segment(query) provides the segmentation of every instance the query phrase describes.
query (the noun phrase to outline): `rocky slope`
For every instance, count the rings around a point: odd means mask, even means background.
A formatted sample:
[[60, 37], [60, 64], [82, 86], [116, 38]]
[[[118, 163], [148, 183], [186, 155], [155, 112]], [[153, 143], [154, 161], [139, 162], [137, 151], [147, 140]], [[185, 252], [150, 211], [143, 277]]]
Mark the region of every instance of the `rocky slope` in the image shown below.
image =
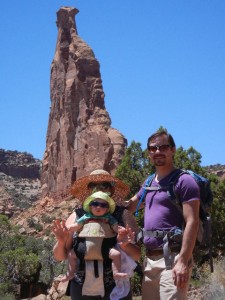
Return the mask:
[[[66, 196], [62, 198], [58, 198], [57, 195], [50, 197], [41, 197], [41, 191], [40, 174], [42, 165], [40, 160], [33, 158], [32, 154], [25, 153], [21, 153], [17, 151], [7, 151], [3, 149], [0, 149], [0, 213], [12, 217], [12, 222], [21, 226], [21, 233], [44, 235], [49, 229], [50, 224], [53, 219], [59, 216], [62, 218], [66, 218], [79, 203], [71, 196]], [[222, 179], [225, 178], [225, 166], [221, 165], [216, 165], [207, 167], [208, 171], [217, 175]]]
[[16, 151], [7, 151], [3, 149], [0, 149], [0, 213], [10, 216], [18, 214], [30, 207], [34, 203], [39, 199], [40, 195], [40, 183], [41, 161], [35, 158], [30, 154], [23, 152], [23, 153]]
[[16, 151], [7, 151], [3, 149], [0, 149], [0, 214], [4, 214], [11, 218], [12, 222], [20, 226], [20, 232], [26, 234], [35, 234], [38, 236], [45, 235], [53, 219], [59, 216], [66, 218], [72, 210], [76, 204], [76, 202], [71, 196], [58, 201], [58, 198], [48, 198], [50, 197], [41, 198], [41, 190], [40, 175], [42, 164], [40, 160], [36, 159], [30, 154], [23, 152], [23, 153]]
[[206, 171], [212, 174], [214, 174], [221, 178], [221, 179], [225, 179], [225, 166], [220, 164], [215, 164], [217, 165], [211, 165], [205, 168], [208, 170]]

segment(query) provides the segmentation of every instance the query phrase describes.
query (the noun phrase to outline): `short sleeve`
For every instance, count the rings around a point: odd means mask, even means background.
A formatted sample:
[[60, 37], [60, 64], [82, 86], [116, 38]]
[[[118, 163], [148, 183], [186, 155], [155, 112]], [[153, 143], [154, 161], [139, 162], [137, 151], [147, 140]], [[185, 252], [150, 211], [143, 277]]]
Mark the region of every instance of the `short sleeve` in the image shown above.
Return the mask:
[[184, 202], [195, 200], [199, 200], [200, 198], [200, 192], [198, 184], [192, 176], [188, 174], [185, 174], [181, 175], [175, 187], [175, 192], [178, 196], [181, 201]]

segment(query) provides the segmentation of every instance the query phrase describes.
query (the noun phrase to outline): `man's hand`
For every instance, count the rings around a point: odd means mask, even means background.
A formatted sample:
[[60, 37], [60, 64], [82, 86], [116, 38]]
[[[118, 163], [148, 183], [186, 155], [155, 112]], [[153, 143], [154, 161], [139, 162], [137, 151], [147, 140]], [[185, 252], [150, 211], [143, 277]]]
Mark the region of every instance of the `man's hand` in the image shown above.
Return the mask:
[[[125, 201], [125, 205], [126, 209], [130, 211], [132, 213], [136, 211], [137, 204], [139, 200], [136, 195], [134, 196], [130, 199], [131, 200]], [[143, 203], [140, 208], [138, 209], [143, 208]]]
[[189, 270], [188, 263], [186, 264], [182, 262], [179, 261], [179, 257], [178, 260], [175, 265], [172, 271], [172, 275], [174, 282], [174, 283], [177, 287], [178, 288], [182, 289], [186, 287], [189, 277]]

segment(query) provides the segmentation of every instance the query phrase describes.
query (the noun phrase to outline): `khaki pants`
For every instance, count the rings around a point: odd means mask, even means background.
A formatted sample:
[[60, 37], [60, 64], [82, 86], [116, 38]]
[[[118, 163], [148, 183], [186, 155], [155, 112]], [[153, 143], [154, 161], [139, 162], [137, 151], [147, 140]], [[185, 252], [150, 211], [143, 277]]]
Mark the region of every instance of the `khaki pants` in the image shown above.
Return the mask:
[[[186, 289], [179, 289], [174, 285], [172, 275], [172, 270], [166, 270], [165, 266], [165, 262], [163, 256], [162, 255], [158, 256], [152, 256], [151, 258], [145, 257], [144, 268], [144, 272], [142, 284], [142, 299], [145, 300], [187, 300], [187, 293], [190, 279], [192, 270], [192, 262], [190, 263], [189, 272], [189, 280]], [[174, 263], [180, 254], [176, 253], [172, 253]]]

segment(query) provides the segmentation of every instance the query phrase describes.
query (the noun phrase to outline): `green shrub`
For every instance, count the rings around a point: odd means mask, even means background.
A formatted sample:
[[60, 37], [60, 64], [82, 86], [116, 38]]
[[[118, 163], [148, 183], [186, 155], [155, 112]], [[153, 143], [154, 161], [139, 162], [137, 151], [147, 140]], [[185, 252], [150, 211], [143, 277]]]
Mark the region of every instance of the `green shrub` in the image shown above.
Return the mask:
[[42, 222], [48, 224], [53, 223], [51, 222], [55, 219], [54, 216], [44, 215], [41, 217]]

